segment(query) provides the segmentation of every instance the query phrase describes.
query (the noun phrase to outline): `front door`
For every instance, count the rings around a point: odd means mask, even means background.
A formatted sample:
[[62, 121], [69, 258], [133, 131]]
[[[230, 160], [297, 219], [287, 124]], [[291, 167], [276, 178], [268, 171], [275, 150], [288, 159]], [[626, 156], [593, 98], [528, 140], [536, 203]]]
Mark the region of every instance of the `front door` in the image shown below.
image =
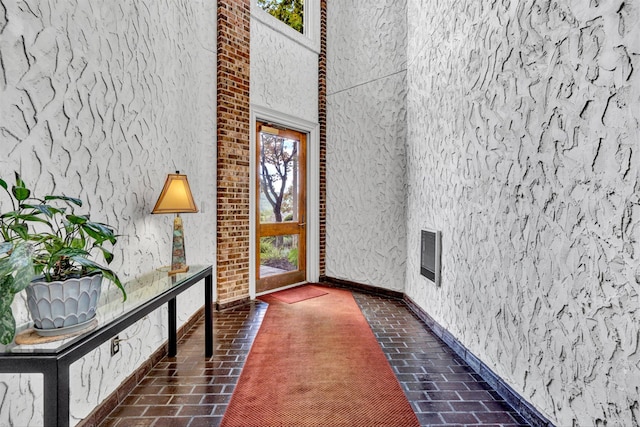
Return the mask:
[[257, 226], [256, 239], [256, 292], [260, 293], [306, 280], [306, 221], [306, 135], [296, 131], [269, 124], [258, 122], [256, 131], [257, 139], [257, 167], [256, 222]]

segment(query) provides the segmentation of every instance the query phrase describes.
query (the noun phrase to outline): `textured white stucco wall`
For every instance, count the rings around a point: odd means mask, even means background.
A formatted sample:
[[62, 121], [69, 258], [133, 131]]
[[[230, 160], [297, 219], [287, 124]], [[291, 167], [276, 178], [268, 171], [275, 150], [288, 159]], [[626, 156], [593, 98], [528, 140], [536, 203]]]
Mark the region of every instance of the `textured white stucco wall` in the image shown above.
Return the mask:
[[[85, 212], [116, 227], [121, 236], [112, 266], [125, 281], [170, 262], [172, 216], [150, 216], [167, 174], [178, 170], [187, 174], [201, 213], [184, 216], [188, 263], [213, 263], [215, 246], [215, 2], [176, 0], [106, 1], [0, 0], [0, 150], [0, 175], [10, 181], [16, 169], [38, 194], [60, 193], [85, 199]], [[132, 327], [131, 336], [115, 362], [102, 347], [72, 368], [72, 424], [83, 418], [166, 338], [165, 317], [162, 309]], [[32, 375], [10, 380], [0, 379], [0, 389], [7, 390], [0, 404], [0, 425], [36, 425], [41, 423], [41, 379]], [[179, 302], [180, 324], [202, 305], [202, 291], [196, 289]], [[20, 295], [15, 305], [19, 324], [28, 322]], [[5, 210], [7, 201], [0, 196], [0, 208]]]
[[295, 31], [268, 14], [255, 4], [252, 6], [251, 25], [251, 42], [250, 99], [252, 104], [282, 114], [314, 123], [318, 122], [318, 50], [314, 48], [309, 38]]
[[[640, 421], [640, 297], [640, 239], [640, 73], [640, 5], [636, 2], [608, 1], [430, 2], [409, 0], [408, 86], [408, 226], [407, 294], [557, 425], [637, 425]], [[442, 285], [439, 289], [419, 275], [419, 235], [423, 227], [443, 230]]]
[[327, 149], [326, 276], [333, 277], [400, 291], [404, 290], [406, 255], [406, 42], [406, 1], [389, 1], [370, 2], [330, 1], [327, 8]]

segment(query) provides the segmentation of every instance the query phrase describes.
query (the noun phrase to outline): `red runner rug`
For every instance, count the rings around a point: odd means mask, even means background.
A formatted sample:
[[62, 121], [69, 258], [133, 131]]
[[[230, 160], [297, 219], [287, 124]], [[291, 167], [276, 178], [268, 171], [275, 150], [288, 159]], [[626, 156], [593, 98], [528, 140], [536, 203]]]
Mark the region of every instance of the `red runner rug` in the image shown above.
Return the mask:
[[283, 302], [290, 304], [296, 303], [305, 300], [321, 296], [328, 294], [324, 289], [309, 285], [305, 285], [272, 293], [269, 295]]
[[295, 304], [286, 304], [269, 295], [261, 298], [270, 304], [259, 332], [255, 340], [221, 424], [222, 427], [412, 427], [420, 425], [372, 331], [350, 292], [338, 289], [324, 288], [327, 294], [321, 298], [308, 299]]

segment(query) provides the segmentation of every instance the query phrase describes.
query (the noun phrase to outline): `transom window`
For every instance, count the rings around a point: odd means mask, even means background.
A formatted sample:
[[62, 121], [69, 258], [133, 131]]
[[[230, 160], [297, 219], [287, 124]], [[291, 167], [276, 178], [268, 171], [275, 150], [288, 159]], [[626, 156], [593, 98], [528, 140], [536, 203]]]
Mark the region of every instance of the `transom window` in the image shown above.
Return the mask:
[[304, 35], [304, 0], [257, 0], [257, 5], [270, 14]]

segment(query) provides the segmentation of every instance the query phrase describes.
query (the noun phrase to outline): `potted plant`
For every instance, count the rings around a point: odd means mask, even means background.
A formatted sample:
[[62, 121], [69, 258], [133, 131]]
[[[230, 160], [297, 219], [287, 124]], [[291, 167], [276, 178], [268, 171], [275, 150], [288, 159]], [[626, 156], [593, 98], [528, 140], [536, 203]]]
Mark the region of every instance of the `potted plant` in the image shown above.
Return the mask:
[[[26, 289], [28, 305], [36, 331], [63, 329], [90, 321], [95, 314], [95, 307], [99, 299], [102, 277], [111, 280], [122, 292], [124, 300], [127, 293], [115, 272], [91, 259], [99, 253], [109, 265], [113, 259], [113, 253], [104, 246], [113, 246], [117, 240], [113, 228], [103, 223], [91, 221], [88, 215], [75, 214], [75, 208], [82, 206], [82, 200], [65, 196], [48, 195], [41, 199], [34, 196], [19, 175], [15, 172], [15, 184], [10, 189], [6, 182], [0, 178], [0, 186], [10, 196], [11, 210], [0, 214], [0, 321], [0, 344], [10, 344], [14, 338], [16, 326], [11, 307], [15, 294]], [[43, 292], [45, 300], [38, 300], [39, 294]], [[52, 318], [47, 319], [47, 310]]]

